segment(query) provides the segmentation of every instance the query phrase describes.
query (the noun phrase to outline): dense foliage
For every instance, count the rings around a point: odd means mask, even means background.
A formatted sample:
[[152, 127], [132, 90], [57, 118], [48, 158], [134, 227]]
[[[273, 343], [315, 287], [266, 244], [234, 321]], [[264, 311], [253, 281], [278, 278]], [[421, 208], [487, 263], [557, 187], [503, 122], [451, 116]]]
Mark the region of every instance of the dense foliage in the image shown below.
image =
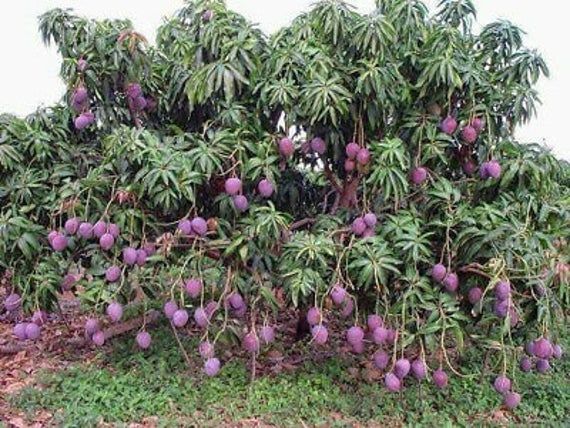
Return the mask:
[[[444, 368], [451, 363], [447, 349], [461, 350], [466, 341], [502, 352], [505, 369], [515, 357], [523, 340], [544, 336], [555, 340], [554, 319], [565, 315], [570, 303], [567, 238], [570, 234], [570, 168], [537, 145], [521, 145], [512, 137], [516, 126], [532, 119], [539, 101], [534, 85], [548, 70], [540, 55], [523, 47], [523, 31], [508, 21], [491, 22], [477, 34], [471, 30], [477, 13], [470, 0], [442, 0], [434, 16], [420, 0], [377, 0], [377, 10], [364, 16], [340, 0], [323, 0], [270, 38], [218, 0], [198, 0], [189, 3], [161, 26], [153, 46], [126, 21], [92, 21], [58, 8], [40, 16], [40, 30], [45, 43], [56, 45], [63, 59], [61, 74], [69, 89], [62, 102], [22, 119], [6, 115], [0, 119], [0, 261], [6, 282], [23, 297], [25, 311], [52, 309], [62, 286], [74, 290], [87, 306], [120, 320], [124, 303], [137, 302], [146, 308], [172, 300], [173, 324], [185, 326], [186, 307], [199, 325], [206, 325], [212, 341], [226, 330], [243, 337], [242, 328], [252, 329], [244, 338], [246, 348], [256, 351], [262, 325], [271, 325], [283, 304], [319, 308], [309, 312], [315, 343], [327, 342], [322, 330], [335, 315], [330, 295], [353, 325], [362, 325], [368, 314], [379, 313], [392, 335], [378, 341]], [[355, 352], [361, 352], [358, 327], [348, 333]], [[101, 221], [99, 239], [85, 239], [93, 234], [87, 227]], [[249, 322], [228, 323], [228, 316], [249, 318]], [[208, 301], [226, 303], [217, 313]], [[442, 263], [442, 278], [431, 267]]]

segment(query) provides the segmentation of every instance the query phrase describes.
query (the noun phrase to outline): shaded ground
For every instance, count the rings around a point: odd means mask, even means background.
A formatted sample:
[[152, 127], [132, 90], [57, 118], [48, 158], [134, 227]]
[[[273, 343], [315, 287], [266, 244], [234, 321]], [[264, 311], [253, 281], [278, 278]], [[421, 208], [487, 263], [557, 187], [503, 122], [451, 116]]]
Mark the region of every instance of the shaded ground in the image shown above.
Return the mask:
[[[37, 426], [54, 425], [81, 426], [130, 424], [136, 426], [378, 426], [424, 425], [428, 426], [529, 424], [559, 426], [570, 425], [570, 363], [568, 358], [555, 362], [553, 370], [546, 375], [515, 373], [515, 388], [523, 394], [523, 401], [514, 413], [501, 408], [501, 397], [491, 389], [492, 375], [460, 378], [451, 375], [449, 388], [443, 392], [435, 390], [427, 383], [420, 387], [412, 380], [402, 394], [387, 394], [380, 384], [382, 376], [363, 356], [353, 357], [337, 343], [338, 357], [328, 350], [317, 351], [305, 342], [280, 341], [259, 356], [256, 366], [256, 379], [252, 384], [250, 367], [243, 363], [250, 360], [239, 352], [220, 355], [224, 365], [219, 377], [208, 379], [201, 372], [202, 362], [196, 352], [198, 335], [180, 337], [190, 359], [189, 368], [168, 325], [160, 323], [152, 330], [153, 340], [152, 350], [140, 352], [134, 346], [132, 337], [113, 340], [100, 351], [68, 345], [81, 337], [82, 318], [75, 316], [68, 329], [61, 320], [53, 320], [43, 331], [42, 340], [13, 355], [0, 357], [0, 410], [1, 420], [14, 426]], [[460, 366], [463, 373], [479, 372], [482, 357], [468, 352]], [[280, 339], [294, 336], [295, 319], [291, 317], [281, 323]], [[0, 323], [0, 346], [10, 341], [10, 325]]]

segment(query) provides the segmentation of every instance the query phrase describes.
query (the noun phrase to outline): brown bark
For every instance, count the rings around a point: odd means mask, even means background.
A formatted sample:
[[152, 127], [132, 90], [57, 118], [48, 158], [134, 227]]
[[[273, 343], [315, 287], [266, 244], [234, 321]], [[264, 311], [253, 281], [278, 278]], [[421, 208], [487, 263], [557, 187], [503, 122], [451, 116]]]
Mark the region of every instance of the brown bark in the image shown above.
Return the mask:
[[358, 177], [346, 182], [342, 191], [339, 203], [340, 208], [348, 208], [352, 206], [356, 203], [356, 192], [358, 188], [360, 181], [360, 177]]

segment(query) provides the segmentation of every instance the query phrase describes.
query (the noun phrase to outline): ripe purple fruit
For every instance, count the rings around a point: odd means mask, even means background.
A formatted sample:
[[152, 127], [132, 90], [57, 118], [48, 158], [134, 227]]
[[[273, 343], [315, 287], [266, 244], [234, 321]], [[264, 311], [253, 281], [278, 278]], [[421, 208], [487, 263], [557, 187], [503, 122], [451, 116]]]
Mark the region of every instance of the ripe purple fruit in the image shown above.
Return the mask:
[[102, 331], [98, 331], [94, 333], [91, 338], [92, 342], [97, 346], [102, 346], [105, 342], [105, 336], [103, 332]]
[[52, 242], [55, 237], [60, 233], [55, 230], [51, 230], [53, 231], [50, 231], [47, 238], [50, 245], [52, 245]]
[[384, 370], [387, 366], [389, 361], [389, 356], [386, 352], [382, 350], [379, 350], [374, 353], [373, 358], [374, 364], [376, 368], [380, 370]]
[[502, 300], [504, 301], [497, 300], [494, 305], [494, 312], [497, 317], [501, 318], [505, 318], [507, 315], [509, 311], [510, 304], [509, 300]]
[[87, 222], [82, 222], [79, 227], [78, 232], [81, 237], [85, 239], [91, 239], [93, 236], [93, 226], [91, 223]]
[[549, 359], [552, 355], [552, 346], [550, 342], [545, 338], [540, 338], [534, 341], [533, 348], [533, 352], [535, 357], [542, 359]]
[[499, 393], [503, 394], [509, 391], [511, 387], [511, 383], [510, 379], [503, 375], [501, 375], [496, 378], [493, 385], [495, 390]]
[[375, 236], [375, 229], [370, 227], [367, 227], [361, 236], [363, 239], [373, 237]]
[[40, 328], [37, 324], [33, 323], [27, 323], [25, 327], [25, 331], [26, 337], [29, 340], [37, 340], [39, 337], [41, 333], [41, 329]]
[[121, 269], [117, 266], [113, 265], [113, 266], [108, 267], [105, 273], [105, 277], [107, 281], [113, 283], [117, 281], [120, 278], [121, 274]]
[[381, 317], [379, 315], [375, 314], [369, 314], [367, 318], [367, 324], [368, 330], [372, 332], [377, 328], [383, 326], [383, 321]]
[[386, 387], [389, 392], [398, 392], [401, 388], [401, 382], [400, 380], [395, 374], [391, 373], [387, 373], [385, 376], [384, 383]]
[[458, 276], [454, 273], [448, 273], [445, 277], [443, 281], [445, 288], [448, 292], [454, 292], [457, 290], [459, 282], [458, 280]]
[[346, 334], [346, 338], [349, 344], [353, 345], [353, 346], [363, 341], [364, 337], [364, 332], [361, 327], [357, 326], [353, 326], [348, 329], [348, 330]]
[[122, 254], [123, 258], [123, 262], [127, 265], [133, 265], [136, 263], [137, 257], [137, 252], [134, 248], [130, 247], [126, 247], [128, 248], [124, 248]]
[[183, 219], [185, 220], [180, 221], [178, 225], [178, 229], [180, 230], [182, 234], [187, 236], [193, 234], [191, 221], [187, 219]]
[[225, 191], [228, 195], [234, 196], [241, 192], [242, 188], [242, 183], [240, 179], [235, 177], [233, 177], [226, 180], [224, 185]]
[[457, 121], [452, 116], [448, 116], [441, 122], [440, 127], [440, 129], [445, 133], [449, 135], [451, 135], [456, 131], [457, 127]]
[[476, 117], [471, 121], [470, 125], [474, 128], [477, 133], [480, 133], [484, 128], [484, 121], [482, 118]]
[[387, 332], [386, 343], [390, 344], [394, 344], [396, 340], [397, 334], [396, 330], [392, 329], [388, 329]]
[[494, 289], [495, 295], [497, 299], [501, 300], [505, 300], [510, 297], [511, 291], [511, 287], [509, 282], [507, 281], [501, 281], [496, 284], [496, 285]]
[[316, 307], [312, 307], [308, 310], [306, 318], [308, 323], [313, 326], [321, 323], [322, 321], [322, 316], [320, 310]]
[[512, 410], [518, 406], [521, 400], [521, 395], [515, 392], [509, 392], [504, 395], [503, 399], [503, 403], [507, 408]]
[[483, 293], [482, 289], [478, 287], [473, 287], [469, 290], [468, 295], [468, 299], [471, 304], [474, 305], [480, 301], [482, 297]]
[[247, 351], [253, 353], [259, 351], [259, 341], [254, 331], [248, 333], [243, 337], [242, 344], [243, 348]]
[[364, 221], [368, 227], [372, 227], [376, 226], [377, 222], [377, 218], [375, 214], [370, 212], [366, 214], [365, 214], [363, 218]]
[[538, 372], [543, 374], [547, 372], [550, 368], [550, 364], [548, 360], [546, 359], [538, 359], [536, 363], [536, 368]]
[[487, 165], [486, 169], [488, 177], [495, 179], [498, 179], [501, 175], [502, 168], [498, 161], [494, 160], [492, 160], [487, 163]]
[[68, 241], [67, 237], [62, 234], [58, 233], [53, 239], [51, 243], [51, 245], [54, 250], [55, 251], [60, 252], [66, 249], [67, 245], [68, 245]]
[[86, 320], [85, 325], [84, 327], [86, 336], [90, 338], [94, 335], [93, 334], [100, 330], [100, 326], [98, 320], [93, 318], [90, 318]]
[[84, 86], [80, 85], [74, 91], [72, 95], [72, 102], [75, 104], [82, 104], [86, 101], [87, 101], [88, 96], [88, 92], [86, 88]]
[[205, 361], [204, 366], [204, 371], [207, 376], [212, 377], [218, 374], [218, 373], [220, 369], [220, 362], [218, 358], [210, 358]]
[[347, 145], [345, 150], [347, 158], [351, 160], [354, 160], [357, 156], [360, 150], [360, 146], [356, 143], [352, 142]]
[[141, 249], [140, 248], [137, 252], [136, 264], [140, 267], [144, 266], [146, 264], [147, 258], [147, 254], [145, 250]]
[[84, 110], [89, 106], [89, 101], [87, 100], [81, 103], [79, 103], [74, 99], [72, 97], [71, 102], [71, 106], [74, 111], [78, 113], [80, 113]]
[[382, 326], [380, 326], [373, 330], [373, 339], [374, 343], [378, 344], [382, 344], [386, 342], [387, 342], [388, 337], [389, 333], [388, 329]]
[[118, 225], [114, 223], [110, 223], [109, 225], [108, 223], [107, 232], [109, 233], [116, 239], [119, 237], [120, 233], [120, 229]]
[[327, 342], [328, 338], [328, 332], [327, 328], [323, 325], [316, 325], [312, 327], [311, 331], [312, 337], [314, 342], [319, 345], [323, 345]]
[[147, 102], [146, 98], [143, 96], [137, 96], [132, 102], [132, 109], [139, 112], [142, 111], [146, 108], [148, 103]]
[[18, 323], [14, 326], [13, 330], [13, 334], [20, 340], [27, 340], [26, 329], [27, 324], [25, 323]]
[[200, 356], [205, 359], [213, 358], [214, 354], [214, 346], [208, 341], [204, 341], [200, 343], [198, 348]]
[[174, 313], [178, 310], [178, 306], [175, 301], [171, 300], [170, 300], [165, 303], [163, 310], [165, 314], [168, 319], [172, 319]]
[[279, 141], [278, 145], [279, 147], [279, 151], [281, 155], [287, 158], [293, 155], [295, 150], [294, 144], [292, 140], [286, 137], [284, 137]]
[[420, 185], [421, 184], [427, 179], [428, 173], [427, 175], [427, 170], [423, 167], [418, 167], [413, 170], [411, 174], [411, 178], [412, 182], [416, 185]]
[[367, 227], [366, 223], [362, 217], [358, 217], [353, 221], [351, 226], [351, 230], [355, 235], [360, 236], [364, 233]]
[[233, 309], [240, 309], [245, 306], [245, 303], [240, 293], [234, 292], [228, 297], [228, 301], [230, 305]]
[[208, 229], [206, 220], [201, 217], [196, 217], [192, 220], [191, 224], [193, 232], [200, 236], [202, 236], [206, 235]]
[[324, 154], [326, 150], [326, 145], [325, 141], [321, 138], [320, 137], [316, 137], [311, 140], [310, 145], [311, 150], [319, 154], [320, 155]]
[[437, 388], [442, 389], [446, 387], [448, 383], [448, 376], [446, 372], [440, 368], [441, 369], [437, 369], [432, 375], [432, 378]]
[[267, 179], [264, 179], [259, 182], [258, 187], [258, 191], [262, 197], [267, 198], [271, 197], [274, 191], [272, 183]]
[[20, 307], [21, 303], [21, 296], [16, 293], [12, 293], [6, 297], [5, 302], [4, 300], [4, 305], [7, 311], [12, 312], [16, 310]]
[[462, 164], [462, 168], [465, 174], [469, 175], [473, 175], [475, 172], [477, 168], [477, 166], [475, 162], [473, 160], [469, 159]]
[[344, 301], [347, 295], [346, 291], [340, 284], [336, 284], [331, 291], [330, 295], [332, 300], [334, 304], [338, 306], [341, 305]]
[[61, 282], [61, 286], [63, 290], [67, 291], [72, 289], [72, 288], [78, 280], [80, 276], [72, 273], [67, 273], [63, 278]]
[[469, 125], [462, 129], [461, 136], [464, 141], [471, 144], [472, 143], [476, 141], [477, 137], [477, 132], [474, 127], [473, 127]]
[[151, 336], [148, 332], [144, 331], [142, 331], [138, 333], [136, 337], [136, 341], [139, 347], [144, 350], [149, 348], [151, 344]]
[[46, 312], [41, 310], [38, 310], [33, 313], [32, 318], [31, 317], [32, 322], [39, 326], [41, 326], [46, 323], [47, 323], [48, 319], [48, 316]]
[[411, 370], [413, 375], [416, 379], [421, 381], [422, 380], [427, 376], [427, 368], [425, 362], [420, 358], [418, 358], [412, 362], [411, 366]]
[[106, 313], [112, 322], [117, 322], [122, 318], [123, 312], [123, 308], [121, 304], [117, 302], [113, 302], [107, 306]]
[[193, 278], [186, 281], [185, 286], [186, 291], [189, 295], [191, 298], [195, 298], [199, 296], [201, 294], [203, 286], [202, 285], [202, 281], [199, 279]]
[[368, 164], [370, 161], [371, 155], [369, 150], [365, 148], [361, 148], [363, 149], [360, 149], [357, 155], [356, 159], [359, 164], [363, 166]]
[[107, 225], [105, 221], [99, 220], [93, 226], [93, 234], [96, 238], [100, 238], [105, 234], [107, 230]]
[[114, 236], [108, 233], [104, 233], [99, 239], [99, 243], [101, 247], [104, 251], [108, 251], [109, 250], [113, 247], [115, 241]]
[[189, 317], [188, 312], [184, 309], [179, 309], [174, 312], [174, 313], [172, 317], [172, 322], [174, 326], [180, 328], [185, 326], [187, 322]]
[[354, 160], [350, 159], [346, 159], [344, 163], [344, 168], [346, 172], [350, 172], [354, 170], [356, 168], [356, 164]]
[[431, 271], [431, 275], [434, 280], [438, 282], [442, 282], [446, 276], [447, 272], [446, 267], [442, 264], [440, 263], [433, 266]]
[[411, 367], [410, 361], [406, 358], [402, 358], [398, 360], [395, 362], [394, 372], [399, 379], [402, 379], [406, 377], [410, 371]]
[[[213, 315], [214, 315], [218, 308], [218, 304], [216, 301], [210, 300], [206, 305], [204, 310], [209, 320], [210, 319], [211, 319]], [[245, 309], [245, 304], [244, 307]]]
[[532, 368], [532, 361], [528, 356], [527, 358], [526, 356], [522, 358], [520, 362], [520, 369], [524, 372], [530, 372]]
[[204, 308], [201, 307], [196, 309], [193, 316], [196, 323], [200, 328], [206, 328], [209, 322], [209, 318]]
[[249, 206], [249, 203], [247, 199], [248, 198], [243, 195], [237, 195], [232, 198], [233, 204], [236, 210], [240, 212], [246, 212]]
[[89, 111], [86, 111], [78, 116], [74, 121], [74, 124], [77, 130], [81, 130], [87, 127], [93, 123], [95, 122], [95, 117], [93, 113]]
[[74, 120], [74, 125], [77, 131], [78, 130], [82, 130], [88, 126], [89, 125], [89, 121], [88, 117], [83, 114], [78, 115]]
[[79, 227], [80, 223], [79, 219], [76, 217], [72, 218], [69, 218], [65, 223], [64, 228], [67, 234], [70, 235], [74, 235], [77, 231]]
[[263, 326], [260, 331], [260, 337], [262, 341], [266, 344], [268, 344], [274, 341], [275, 337], [275, 332], [273, 327], [271, 326]]
[[129, 83], [127, 86], [127, 90], [126, 90], [128, 98], [134, 99], [142, 95], [142, 89], [140, 84], [138, 83]]

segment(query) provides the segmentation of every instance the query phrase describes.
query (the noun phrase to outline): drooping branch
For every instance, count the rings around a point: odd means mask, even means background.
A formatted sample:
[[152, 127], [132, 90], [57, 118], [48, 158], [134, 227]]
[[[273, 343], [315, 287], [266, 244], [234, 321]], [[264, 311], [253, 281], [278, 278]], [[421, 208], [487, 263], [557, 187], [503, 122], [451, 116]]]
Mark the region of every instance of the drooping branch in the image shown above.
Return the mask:
[[[114, 324], [103, 330], [104, 336], [106, 341], [114, 337], [119, 336], [146, 325], [156, 323], [160, 317], [160, 311], [153, 310], [142, 316], [137, 317], [118, 324]], [[17, 353], [26, 349], [26, 345], [23, 343], [13, 343], [15, 344], [4, 345], [0, 346], [0, 355], [8, 355]], [[66, 342], [66, 345], [71, 345], [77, 347], [83, 347], [89, 345], [90, 341], [83, 337], [76, 337]]]

